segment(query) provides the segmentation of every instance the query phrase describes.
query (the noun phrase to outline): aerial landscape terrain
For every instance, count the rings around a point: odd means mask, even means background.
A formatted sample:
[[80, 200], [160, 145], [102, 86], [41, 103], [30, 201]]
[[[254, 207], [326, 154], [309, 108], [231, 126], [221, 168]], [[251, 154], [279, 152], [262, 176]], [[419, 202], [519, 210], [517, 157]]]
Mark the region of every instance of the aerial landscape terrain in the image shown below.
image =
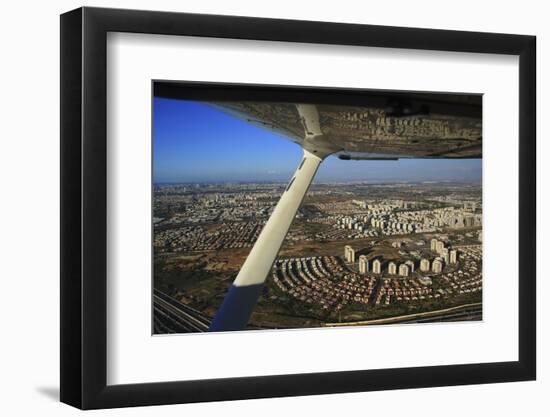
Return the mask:
[[[254, 328], [293, 328], [356, 323], [464, 306], [469, 309], [450, 310], [447, 320], [479, 320], [481, 315], [482, 283], [481, 185], [474, 183], [430, 182], [416, 183], [325, 183], [312, 186], [293, 223], [252, 316], [250, 326]], [[202, 317], [205, 323], [213, 317], [286, 185], [282, 183], [207, 184], [174, 184], [156, 185], [154, 191], [154, 213], [155, 289], [189, 307], [190, 315]], [[194, 331], [193, 322], [176, 324], [168, 317], [169, 311], [155, 315], [155, 333]]]

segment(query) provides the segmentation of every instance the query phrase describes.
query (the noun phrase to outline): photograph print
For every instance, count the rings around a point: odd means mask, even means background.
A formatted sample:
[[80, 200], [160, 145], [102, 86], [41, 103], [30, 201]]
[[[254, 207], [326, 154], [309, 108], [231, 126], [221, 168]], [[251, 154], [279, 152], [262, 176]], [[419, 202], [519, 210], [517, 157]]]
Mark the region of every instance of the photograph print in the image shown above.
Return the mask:
[[152, 230], [153, 241], [152, 302], [154, 335], [253, 330], [262, 331], [335, 327], [477, 321], [483, 319], [482, 238], [482, 95], [465, 93], [316, 89], [153, 81], [152, 114], [153, 184]]

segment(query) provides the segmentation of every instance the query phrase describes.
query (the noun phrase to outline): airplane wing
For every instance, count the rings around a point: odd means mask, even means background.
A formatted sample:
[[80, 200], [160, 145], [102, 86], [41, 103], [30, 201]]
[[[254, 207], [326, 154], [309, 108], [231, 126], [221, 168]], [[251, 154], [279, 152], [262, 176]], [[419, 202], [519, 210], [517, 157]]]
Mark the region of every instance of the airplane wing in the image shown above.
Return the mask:
[[305, 148], [304, 140], [309, 136], [316, 134], [318, 139], [330, 144], [335, 150], [334, 154], [342, 159], [385, 159], [408, 158], [482, 158], [482, 134], [481, 105], [477, 108], [473, 105], [461, 103], [453, 103], [455, 108], [466, 108], [471, 111], [457, 111], [458, 115], [449, 114], [453, 107], [448, 105], [443, 113], [443, 106], [424, 100], [420, 102], [410, 101], [404, 104], [381, 103], [377, 106], [364, 107], [321, 104], [307, 104], [308, 108], [315, 107], [320, 132], [309, 131], [300, 103], [245, 102], [214, 102], [208, 103], [219, 109], [255, 125], [277, 132]]
[[482, 158], [482, 96], [478, 94], [406, 92], [397, 91], [271, 86], [165, 81], [154, 81], [154, 93], [156, 97], [201, 101], [248, 122], [276, 132], [295, 142], [307, 150], [315, 138], [315, 148], [321, 146], [342, 159], [448, 158]]

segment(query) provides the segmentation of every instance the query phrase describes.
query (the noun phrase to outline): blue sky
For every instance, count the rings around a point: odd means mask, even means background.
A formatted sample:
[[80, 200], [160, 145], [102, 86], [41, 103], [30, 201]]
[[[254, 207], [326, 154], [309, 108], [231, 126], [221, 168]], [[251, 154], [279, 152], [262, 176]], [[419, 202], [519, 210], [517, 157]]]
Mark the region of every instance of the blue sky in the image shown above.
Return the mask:
[[[155, 183], [172, 182], [264, 181], [286, 181], [291, 177], [301, 158], [302, 152], [299, 146], [280, 135], [255, 126], [200, 102], [166, 99], [154, 97], [153, 136], [154, 144], [153, 179]], [[342, 161], [334, 157], [328, 157], [320, 167], [315, 181], [398, 180], [481, 180], [481, 160], [426, 160], [404, 159], [396, 161]]]

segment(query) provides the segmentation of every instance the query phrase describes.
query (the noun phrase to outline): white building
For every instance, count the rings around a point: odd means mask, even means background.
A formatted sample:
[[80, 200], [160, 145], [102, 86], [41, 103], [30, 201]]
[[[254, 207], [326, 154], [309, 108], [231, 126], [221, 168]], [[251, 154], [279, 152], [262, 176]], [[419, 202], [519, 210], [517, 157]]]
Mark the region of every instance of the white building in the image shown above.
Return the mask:
[[443, 265], [441, 260], [439, 259], [435, 259], [432, 264], [432, 271], [435, 273], [441, 273], [443, 268]]
[[365, 255], [361, 255], [360, 257], [359, 255], [359, 273], [364, 274], [368, 272], [369, 271], [369, 267], [367, 258]]
[[372, 264], [373, 273], [380, 274], [381, 272], [381, 264], [380, 260], [376, 259], [375, 259]]
[[430, 269], [430, 261], [427, 259], [422, 259], [420, 262], [420, 270], [423, 272], [428, 272]]
[[350, 263], [354, 263], [355, 261], [355, 252], [353, 248], [351, 246], [347, 245], [346, 245], [344, 249], [344, 257], [346, 262]]
[[445, 264], [449, 264], [449, 249], [447, 248], [443, 248], [440, 254], [440, 255], [443, 259], [445, 263]]
[[451, 264], [456, 264], [458, 260], [458, 254], [456, 249], [450, 251], [450, 258], [449, 260]]

